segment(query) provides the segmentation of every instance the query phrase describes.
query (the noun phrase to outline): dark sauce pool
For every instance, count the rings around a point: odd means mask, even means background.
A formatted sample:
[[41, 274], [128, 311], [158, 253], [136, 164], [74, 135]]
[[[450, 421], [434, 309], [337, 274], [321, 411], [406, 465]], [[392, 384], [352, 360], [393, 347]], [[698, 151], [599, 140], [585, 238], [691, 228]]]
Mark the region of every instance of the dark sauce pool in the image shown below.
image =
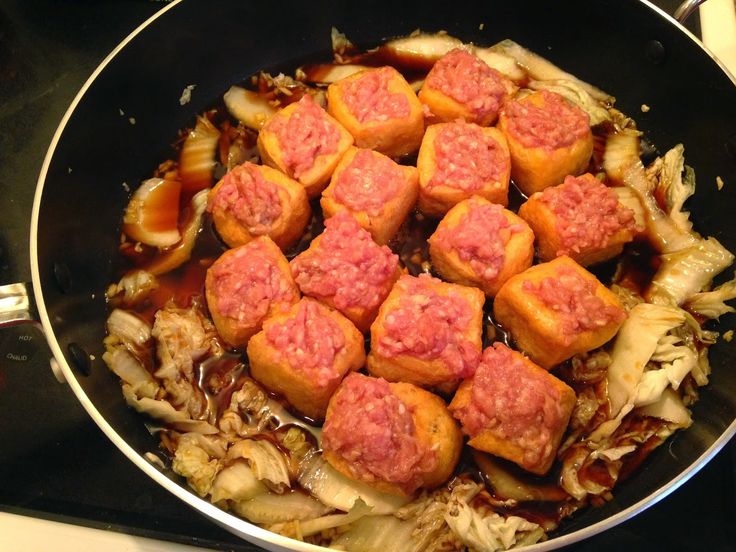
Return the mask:
[[[155, 312], [171, 301], [181, 308], [187, 308], [197, 301], [206, 310], [204, 282], [207, 269], [228, 248], [217, 234], [209, 214], [205, 214], [190, 260], [177, 269], [157, 277], [159, 288], [134, 310], [152, 324]], [[221, 356], [202, 359], [195, 366], [195, 385], [206, 400], [207, 408], [199, 418], [214, 423], [229, 405], [231, 396], [249, 376], [245, 350], [231, 349]], [[257, 133], [245, 127], [230, 116], [223, 102], [219, 99], [204, 114], [221, 132], [217, 148], [213, 184], [222, 177], [233, 163], [233, 150], [240, 161], [259, 162], [256, 144]], [[620, 258], [592, 267], [591, 271], [607, 286], [616, 277], [617, 283], [640, 293], [646, 289], [656, 269], [658, 260], [654, 251], [644, 241], [628, 245]], [[388, 244], [410, 274], [434, 273], [429, 257], [427, 239], [434, 231], [439, 221], [414, 210], [403, 224], [395, 238]], [[553, 501], [532, 501], [509, 505], [505, 497], [496, 494], [492, 485], [486, 485], [489, 499], [483, 504], [501, 514], [522, 516], [551, 531], [566, 517], [585, 504], [569, 498]], [[356, 53], [347, 60], [369, 66], [393, 65], [411, 82], [423, 79], [428, 68], [415, 60], [397, 58], [385, 49], [379, 48], [364, 54]], [[123, 241], [120, 247], [120, 261], [115, 269], [119, 276], [138, 268], [144, 268], [160, 254], [155, 248]], [[530, 475], [506, 460], [496, 459], [501, 468], [526, 485], [554, 487], [567, 496], [559, 485], [561, 465], [559, 459], [545, 477]], [[258, 92], [282, 106], [302, 98], [304, 91], [299, 84], [290, 88], [289, 96], [274, 90], [263, 76], [256, 75], [241, 85]], [[324, 225], [319, 199], [311, 201], [313, 217], [301, 239], [284, 253], [289, 260], [308, 248], [311, 240], [322, 232]], [[487, 300], [484, 309], [483, 348], [499, 341], [513, 348], [513, 336], [493, 320], [491, 300]], [[325, 69], [323, 60], [330, 57], [326, 55], [319, 59], [303, 60], [299, 63], [265, 69], [271, 74], [293, 75], [298, 66], [303, 70], [304, 82], [310, 83]], [[595, 145], [588, 172], [601, 173], [606, 137], [615, 130], [611, 124], [601, 124], [593, 128]], [[152, 176], [174, 175], [183, 141], [191, 129], [182, 129], [172, 144], [171, 157], [152, 171]], [[488, 481], [466, 446], [455, 473], [477, 481]], [[658, 443], [647, 443], [625, 460], [621, 473], [622, 480], [638, 467]], [[191, 216], [190, 202], [193, 194], [183, 192], [180, 198], [180, 227], [185, 226]], [[512, 182], [509, 188], [509, 209], [515, 211], [527, 199]], [[565, 364], [552, 372], [579, 391], [586, 385], [570, 380]], [[642, 160], [649, 163], [657, 154], [656, 149], [643, 138]], [[278, 396], [270, 394], [292, 414], [308, 424], [315, 425], [314, 421], [302, 416]], [[595, 468], [586, 476], [606, 484], [607, 474], [595, 472]], [[162, 444], [172, 452], [171, 439], [162, 431]], [[416, 165], [416, 156], [399, 160], [401, 164]], [[366, 336], [366, 347], [370, 348], [370, 338]], [[319, 85], [309, 84], [315, 89], [324, 89]]]

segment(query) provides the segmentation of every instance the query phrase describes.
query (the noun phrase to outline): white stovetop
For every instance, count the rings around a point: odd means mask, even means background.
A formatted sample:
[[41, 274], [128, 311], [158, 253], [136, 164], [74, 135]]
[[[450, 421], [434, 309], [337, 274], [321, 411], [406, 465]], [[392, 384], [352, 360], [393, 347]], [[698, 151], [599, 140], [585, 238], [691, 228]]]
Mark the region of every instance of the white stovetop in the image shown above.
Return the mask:
[[[81, 550], [102, 550], [109, 552], [206, 552], [203, 548], [183, 545], [123, 534], [115, 532], [88, 528], [0, 512], [0, 550], [7, 552], [31, 552], [51, 550], [55, 552], [77, 552]], [[736, 75], [736, 8], [733, 0], [708, 0], [700, 9], [701, 25], [704, 43], [730, 71], [732, 75]]]

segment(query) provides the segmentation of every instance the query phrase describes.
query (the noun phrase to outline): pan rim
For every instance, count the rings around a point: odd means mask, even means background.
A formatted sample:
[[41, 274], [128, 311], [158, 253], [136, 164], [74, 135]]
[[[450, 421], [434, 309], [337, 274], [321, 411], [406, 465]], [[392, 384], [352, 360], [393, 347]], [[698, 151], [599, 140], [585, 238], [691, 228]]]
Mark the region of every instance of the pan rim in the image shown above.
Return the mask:
[[[227, 530], [249, 541], [272, 550], [288, 550], [308, 552], [327, 551], [327, 548], [302, 542], [274, 533], [228, 513], [196, 495], [190, 490], [169, 478], [128, 444], [113, 428], [96, 408], [81, 386], [66, 359], [56, 338], [45, 304], [41, 282], [37, 243], [39, 218], [43, 191], [49, 168], [58, 144], [69, 120], [89, 88], [106, 67], [127, 44], [165, 13], [181, 4], [185, 0], [173, 0], [143, 22], [121, 41], [101, 62], [82, 86], [67, 109], [55, 132], [45, 156], [37, 181], [33, 204], [30, 231], [30, 256], [31, 274], [36, 304], [47, 342], [69, 385], [85, 410], [102, 431], [125, 456], [154, 481], [181, 500]], [[735, 419], [712, 445], [676, 477], [641, 500], [605, 519], [570, 533], [522, 549], [531, 552], [540, 552], [556, 549], [573, 544], [608, 530], [631, 518], [667, 497], [692, 477], [719, 452], [736, 433]], [[736, 79], [717, 57], [692, 33], [667, 13], [647, 0], [637, 0], [676, 27], [705, 52], [732, 81], [736, 86]]]

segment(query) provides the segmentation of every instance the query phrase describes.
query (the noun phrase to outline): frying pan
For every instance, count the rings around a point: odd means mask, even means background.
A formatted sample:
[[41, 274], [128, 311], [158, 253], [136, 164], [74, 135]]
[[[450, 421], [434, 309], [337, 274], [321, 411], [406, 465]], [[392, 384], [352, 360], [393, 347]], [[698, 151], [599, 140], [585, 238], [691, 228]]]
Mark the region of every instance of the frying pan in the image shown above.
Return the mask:
[[[572, 0], [553, 4], [540, 0], [517, 1], [513, 5], [477, 0], [454, 3], [432, 0], [414, 4], [370, 0], [357, 3], [287, 1], [277, 4], [222, 0], [215, 4], [191, 1], [171, 3], [129, 37], [101, 64], [77, 97], [59, 126], [42, 168], [35, 199], [31, 235], [31, 261], [36, 312], [23, 284], [3, 289], [3, 300], [17, 303], [21, 314], [0, 314], [0, 323], [40, 318], [59, 369], [87, 411], [108, 436], [143, 471], [181, 499], [232, 532], [271, 550], [316, 548], [280, 537], [225, 513], [190, 492], [173, 472], [155, 467], [142, 455], [157, 451], [157, 439], [146, 430], [140, 417], [125, 406], [117, 379], [100, 360], [107, 312], [103, 291], [114, 277], [120, 216], [130, 194], [125, 187], [144, 180], [156, 164], [170, 155], [169, 145], [178, 129], [192, 124], [193, 117], [234, 83], [263, 68], [296, 66], [301, 60], [328, 55], [330, 27], [335, 26], [360, 46], [372, 46], [389, 37], [407, 34], [417, 28], [429, 31], [444, 30], [467, 41], [488, 44], [510, 37], [569, 71], [617, 96], [619, 109], [634, 116], [649, 140], [664, 152], [679, 142], [686, 144], [686, 161], [696, 169], [700, 189], [688, 205], [699, 232], [717, 237], [728, 249], [736, 250], [736, 222], [730, 214], [735, 197], [733, 187], [715, 188], [715, 178], [736, 183], [736, 88], [733, 81], [687, 32], [648, 3], [631, 0]], [[728, 344], [720, 342], [711, 349], [712, 378], [693, 411], [694, 425], [654, 452], [638, 472], [616, 488], [614, 500], [599, 508], [590, 508], [565, 523], [551, 540], [529, 549], [546, 550], [575, 542], [623, 521], [672, 492], [713, 456], [736, 431], [736, 373], [729, 370], [736, 353]], [[190, 105], [179, 106], [179, 94], [187, 84], [198, 85]], [[120, 115], [120, 110], [135, 117], [135, 124]], [[642, 103], [650, 106], [650, 112], [640, 113]]]

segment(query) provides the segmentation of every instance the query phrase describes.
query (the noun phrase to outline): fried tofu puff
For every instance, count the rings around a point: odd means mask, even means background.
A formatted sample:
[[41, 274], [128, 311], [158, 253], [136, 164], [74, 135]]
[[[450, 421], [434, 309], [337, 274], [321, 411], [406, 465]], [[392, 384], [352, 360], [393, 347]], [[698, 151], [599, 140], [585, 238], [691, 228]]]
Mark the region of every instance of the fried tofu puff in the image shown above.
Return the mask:
[[339, 210], [348, 210], [361, 226], [368, 231], [376, 242], [381, 245], [387, 244], [396, 234], [415, 204], [418, 196], [418, 173], [415, 167], [400, 165], [379, 152], [364, 149], [350, 148], [336, 168], [329, 185], [323, 193], [320, 202], [326, 218], [333, 217]]
[[268, 389], [282, 396], [302, 414], [318, 422], [324, 419], [329, 400], [346, 374], [363, 366], [365, 359], [364, 340], [362, 335], [349, 320], [339, 313], [312, 299], [303, 298], [287, 312], [277, 313], [264, 322], [262, 331], [253, 336], [248, 343], [247, 351], [251, 376]]
[[303, 98], [281, 109], [269, 119], [258, 134], [257, 145], [263, 163], [279, 170], [303, 185], [309, 198], [318, 197], [327, 184], [334, 170], [342, 156], [353, 143], [353, 136], [313, 100], [310, 95], [305, 94]]
[[519, 348], [528, 354], [532, 360], [545, 369], [549, 369], [576, 354], [594, 349], [609, 341], [616, 333], [626, 317], [626, 313], [616, 295], [599, 282], [596, 277], [567, 256], [561, 256], [550, 262], [538, 264], [512, 277], [501, 287], [494, 300], [493, 310], [496, 321], [509, 331]]
[[449, 52], [436, 62], [427, 76], [418, 96], [420, 101], [431, 111], [431, 120], [438, 122], [452, 122], [460, 119], [483, 126], [488, 126], [494, 124], [498, 116], [499, 109], [506, 100], [517, 89], [513, 82], [469, 51], [458, 48]]
[[311, 217], [311, 209], [303, 186], [276, 169], [247, 162], [230, 170], [209, 193], [207, 210], [211, 213], [216, 230], [225, 243], [232, 248], [240, 246], [262, 235], [267, 235], [283, 250], [299, 239]]
[[446, 391], [455, 389], [460, 380], [472, 374], [480, 357], [483, 307], [486, 296], [478, 289], [445, 282], [424, 274], [417, 277], [405, 275], [399, 279], [382, 305], [375, 321], [371, 326], [371, 346], [366, 365], [370, 374], [395, 382], [405, 382]]
[[393, 158], [401, 157], [415, 152], [421, 142], [424, 131], [423, 108], [412, 88], [398, 71], [391, 66], [363, 70], [329, 85], [327, 93], [328, 112], [346, 128], [354, 138], [357, 147], [375, 150]]
[[207, 271], [205, 281], [205, 292], [207, 305], [218, 333], [232, 347], [244, 347], [252, 336], [259, 331], [266, 317], [288, 309], [300, 299], [299, 290], [292, 277], [288, 262], [276, 244], [266, 236], [261, 236], [244, 245], [227, 251], [220, 256]]
[[508, 190], [511, 167], [510, 155], [504, 136], [496, 128], [482, 128], [470, 123], [454, 122], [433, 125], [427, 128], [418, 156], [417, 165], [419, 172], [419, 209], [427, 215], [441, 217], [456, 204], [475, 195], [504, 206], [508, 204]]
[[482, 360], [473, 377], [462, 382], [449, 406], [450, 411], [460, 421], [463, 432], [470, 437], [468, 444], [476, 450], [484, 451], [511, 461], [534, 474], [543, 475], [548, 472], [552, 464], [576, 402], [575, 392], [568, 385], [535, 364], [525, 356], [498, 342], [484, 351]]
[[579, 175], [587, 168], [593, 149], [593, 139], [588, 115], [578, 107], [571, 104], [560, 95], [547, 91], [538, 91], [522, 98], [508, 101], [501, 110], [497, 127], [505, 135], [511, 155], [511, 177], [516, 185], [528, 196], [543, 189], [560, 183], [568, 175]]
[[531, 266], [534, 254], [534, 234], [529, 226], [514, 213], [479, 197], [474, 197], [457, 204], [446, 214], [428, 241], [433, 268], [448, 281], [464, 285], [478, 287], [489, 297], [493, 297], [507, 279]]
[[367, 484], [381, 491], [400, 496], [410, 496], [420, 488], [433, 488], [447, 481], [456, 467], [462, 447], [462, 435], [443, 400], [434, 394], [407, 383], [389, 383], [382, 379], [352, 373], [345, 378], [330, 401], [322, 434], [323, 456], [331, 466], [347, 477]]
[[590, 265], [610, 259], [620, 254], [625, 244], [633, 240], [637, 230], [633, 211], [619, 202], [617, 194], [591, 174], [585, 174], [579, 177], [567, 176], [564, 183], [533, 194], [519, 209], [519, 216], [529, 223], [536, 237], [539, 257], [544, 261], [549, 261], [560, 255], [567, 255], [583, 266]]
[[325, 221], [325, 230], [311, 242], [309, 248], [295, 257], [291, 262], [291, 268], [296, 282], [303, 294], [312, 297], [341, 312], [363, 332], [367, 331], [375, 317], [381, 304], [402, 272], [397, 256], [386, 246], [380, 246], [373, 241], [369, 233], [361, 227], [353, 216], [345, 210], [340, 212]]

